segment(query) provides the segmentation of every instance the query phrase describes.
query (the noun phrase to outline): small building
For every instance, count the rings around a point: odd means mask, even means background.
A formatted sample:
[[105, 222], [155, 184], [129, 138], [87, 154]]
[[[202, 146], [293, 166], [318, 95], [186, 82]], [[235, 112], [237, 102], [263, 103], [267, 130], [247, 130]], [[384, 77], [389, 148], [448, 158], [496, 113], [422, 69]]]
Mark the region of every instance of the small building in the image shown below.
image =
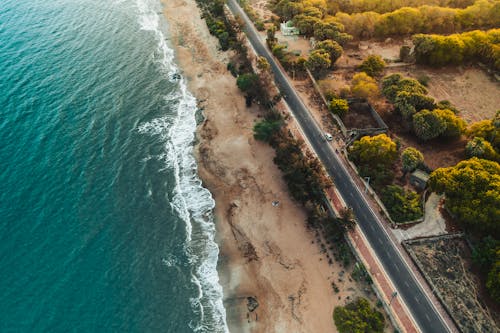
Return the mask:
[[281, 33], [285, 36], [299, 35], [300, 33], [299, 29], [293, 26], [293, 22], [292, 21], [288, 21], [280, 24], [280, 29]]
[[419, 169], [416, 169], [415, 171], [410, 174], [410, 182], [411, 184], [419, 189], [424, 190], [426, 187], [427, 183], [429, 179], [429, 174], [426, 172]]

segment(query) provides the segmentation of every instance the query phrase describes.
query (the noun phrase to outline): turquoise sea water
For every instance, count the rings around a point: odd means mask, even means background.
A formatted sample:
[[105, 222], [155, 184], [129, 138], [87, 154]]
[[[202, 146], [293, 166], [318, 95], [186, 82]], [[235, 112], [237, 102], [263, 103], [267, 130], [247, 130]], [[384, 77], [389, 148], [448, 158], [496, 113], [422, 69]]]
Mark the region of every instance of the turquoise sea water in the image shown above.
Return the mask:
[[162, 20], [160, 0], [1, 0], [0, 9], [0, 332], [227, 332], [221, 290], [215, 270], [218, 250], [213, 240], [214, 229], [211, 213], [214, 203], [209, 192], [201, 186], [192, 154], [195, 125], [196, 102], [185, 88], [183, 79], [175, 80], [172, 76], [177, 70], [168, 41], [168, 23]]

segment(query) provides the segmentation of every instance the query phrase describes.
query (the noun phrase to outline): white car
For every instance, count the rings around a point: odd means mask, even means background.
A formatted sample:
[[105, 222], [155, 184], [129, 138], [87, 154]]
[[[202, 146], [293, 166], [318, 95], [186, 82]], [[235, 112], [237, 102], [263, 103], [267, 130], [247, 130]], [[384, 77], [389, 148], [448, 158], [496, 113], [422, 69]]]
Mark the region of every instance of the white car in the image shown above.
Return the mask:
[[329, 133], [324, 133], [325, 138], [327, 141], [331, 141], [333, 140], [333, 136]]

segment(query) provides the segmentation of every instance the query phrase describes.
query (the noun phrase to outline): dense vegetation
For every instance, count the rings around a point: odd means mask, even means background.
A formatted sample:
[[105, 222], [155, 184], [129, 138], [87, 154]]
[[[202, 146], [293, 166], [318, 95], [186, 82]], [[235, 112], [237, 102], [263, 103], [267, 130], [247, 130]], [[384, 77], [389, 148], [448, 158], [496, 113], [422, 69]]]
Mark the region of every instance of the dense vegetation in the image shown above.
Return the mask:
[[[477, 30], [463, 33], [445, 36], [437, 35], [428, 35], [420, 34], [413, 36], [413, 41], [415, 48], [415, 55], [417, 63], [435, 66], [452, 65], [458, 65], [469, 62], [476, 61], [480, 61], [486, 64], [495, 70], [500, 71], [500, 29], [493, 29], [486, 31], [481, 31]], [[496, 15], [500, 17], [500, 4], [498, 6]]]
[[371, 100], [373, 98], [377, 97], [380, 93], [378, 85], [375, 79], [364, 72], [361, 72], [354, 75], [351, 82], [350, 92], [353, 97]]
[[[314, 1], [308, 0], [282, 0], [276, 2], [274, 6], [275, 13], [283, 20], [293, 19], [300, 32], [309, 37], [314, 36], [317, 40], [330, 39], [336, 40], [341, 45], [350, 40], [349, 35], [359, 38], [386, 37], [390, 36], [409, 35], [419, 33], [441, 33], [446, 34], [481, 28], [492, 28], [500, 26], [500, 0], [478, 0], [472, 4], [469, 0], [459, 1], [435, 0], [435, 6], [427, 1], [417, 0], [404, 2], [398, 1], [376, 1], [358, 0], [338, 2], [319, 0]], [[451, 8], [451, 7], [465, 7], [466, 8]]]
[[500, 241], [490, 236], [488, 236], [481, 239], [473, 251], [473, 261], [478, 264], [481, 271], [486, 277], [486, 286], [490, 295], [496, 302], [500, 303]]
[[490, 160], [500, 162], [500, 109], [491, 120], [485, 120], [477, 122], [471, 125], [468, 131], [468, 135], [470, 139], [466, 146], [466, 154], [470, 157], [476, 157]]
[[496, 235], [500, 235], [500, 165], [496, 162], [475, 158], [463, 161], [452, 167], [436, 169], [430, 176], [429, 185], [432, 190], [439, 193], [445, 193], [446, 197], [446, 207], [450, 212], [465, 228], [474, 233]]
[[349, 150], [349, 157], [357, 164], [360, 175], [364, 177], [370, 177], [370, 180], [373, 187], [379, 188], [383, 185], [387, 184], [394, 178], [393, 166], [398, 157], [397, 146], [395, 142], [385, 134], [382, 134], [374, 136], [365, 136], [353, 143]]
[[342, 118], [343, 117], [348, 113], [349, 109], [348, 101], [344, 99], [336, 98], [332, 98], [328, 105], [328, 107], [329, 111], [337, 115]]
[[419, 139], [426, 141], [440, 137], [445, 138], [459, 138], [466, 128], [466, 122], [456, 115], [457, 110], [446, 101], [436, 103], [434, 99], [427, 95], [427, 90], [421, 83], [414, 79], [410, 78], [403, 78], [401, 74], [393, 74], [385, 77], [382, 81], [382, 91], [389, 101], [393, 103], [396, 111], [402, 118], [403, 122], [409, 130], [412, 130]]
[[474, 4], [463, 9], [432, 6], [425, 5], [418, 7], [404, 7], [391, 12], [380, 14], [368, 11], [349, 15], [345, 13], [336, 13], [335, 20], [343, 25], [346, 32], [357, 38], [387, 37], [391, 36], [410, 35], [418, 33], [432, 33], [449, 34], [467, 30], [483, 28], [492, 28], [500, 26], [500, 1], [496, 0], [477, 0]]
[[406, 173], [414, 171], [418, 166], [422, 165], [424, 161], [424, 157], [422, 153], [418, 150], [412, 147], [409, 147], [404, 150], [401, 155], [402, 169], [406, 176]]
[[375, 77], [380, 75], [383, 71], [386, 65], [385, 61], [378, 55], [370, 55], [365, 59], [359, 67], [359, 70], [364, 72], [368, 75], [372, 77]]
[[406, 190], [399, 186], [395, 185], [389, 185], [381, 191], [381, 199], [394, 222], [402, 222], [413, 221], [423, 216], [423, 211], [421, 197], [419, 194], [413, 191]]
[[381, 312], [377, 311], [375, 308], [371, 308], [369, 303], [365, 298], [360, 298], [355, 301], [344, 306], [339, 306], [334, 309], [334, 321], [339, 333], [382, 333], [384, 329], [385, 320]]
[[334, 3], [336, 3], [338, 7], [334, 8], [342, 12], [352, 14], [352, 13], [369, 12], [383, 13], [390, 12], [403, 7], [418, 7], [423, 5], [444, 7], [457, 8], [464, 8], [473, 4], [475, 0], [382, 0], [378, 1], [366, 0], [342, 0]]

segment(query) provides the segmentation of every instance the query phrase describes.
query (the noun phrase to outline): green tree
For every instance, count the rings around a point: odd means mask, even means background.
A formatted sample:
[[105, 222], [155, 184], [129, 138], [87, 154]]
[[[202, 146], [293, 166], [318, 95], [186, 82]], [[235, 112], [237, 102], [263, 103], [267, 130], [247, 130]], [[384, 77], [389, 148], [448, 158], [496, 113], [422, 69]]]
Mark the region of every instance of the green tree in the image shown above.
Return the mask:
[[266, 42], [269, 49], [272, 50], [277, 43], [277, 39], [275, 36], [276, 28], [274, 25], [272, 26], [266, 30], [266, 36], [267, 34]]
[[467, 125], [465, 121], [459, 117], [455, 115], [453, 111], [446, 109], [436, 109], [432, 111], [441, 119], [445, 125], [445, 129], [441, 136], [452, 138], [460, 137], [463, 132], [464, 132]]
[[260, 71], [267, 72], [270, 70], [270, 65], [266, 58], [261, 56], [260, 55], [257, 59], [257, 67]]
[[309, 56], [308, 61], [307, 59], [306, 65], [309, 70], [316, 75], [321, 75], [331, 66], [331, 62], [329, 53], [325, 50], [321, 49], [317, 49], [312, 51]]
[[362, 63], [358, 68], [359, 70], [364, 72], [370, 76], [373, 77], [379, 76], [383, 71], [385, 69], [386, 65], [385, 61], [378, 55], [369, 55]]
[[406, 222], [415, 220], [423, 216], [422, 204], [420, 195], [413, 191], [405, 191], [402, 187], [395, 185], [390, 185], [382, 190], [381, 199], [388, 211], [392, 219], [396, 222]]
[[326, 40], [328, 39], [336, 41], [339, 45], [344, 45], [351, 40], [352, 40], [352, 36], [343, 32], [344, 30], [344, 26], [337, 22], [331, 22], [319, 21], [313, 25], [313, 29], [315, 38], [320, 41]]
[[416, 80], [411, 78], [404, 78], [400, 73], [396, 73], [384, 77], [382, 80], [382, 93], [393, 103], [395, 102], [396, 98], [400, 92], [404, 91], [408, 93], [415, 94], [427, 95], [428, 91], [423, 85]]
[[314, 35], [314, 28], [315, 24], [321, 22], [321, 19], [320, 19], [316, 17], [302, 14], [301, 15], [297, 15], [294, 19], [294, 23], [301, 33], [302, 34], [308, 37], [310, 37]]
[[253, 129], [254, 133], [254, 138], [258, 140], [266, 142], [270, 142], [274, 135], [278, 133], [282, 125], [282, 120], [270, 120], [266, 119], [255, 124]]
[[425, 109], [417, 113], [413, 117], [413, 129], [416, 135], [422, 140], [427, 141], [439, 137], [446, 129], [446, 125], [443, 119], [436, 113]]
[[497, 154], [491, 144], [482, 137], [474, 137], [472, 140], [468, 141], [465, 150], [468, 157], [476, 157], [491, 160], [495, 160], [498, 158]]
[[375, 308], [371, 308], [369, 303], [365, 298], [360, 298], [355, 301], [344, 306], [339, 306], [334, 309], [334, 321], [339, 333], [382, 333], [384, 329], [385, 319], [381, 312], [377, 311]]
[[401, 155], [402, 167], [405, 174], [408, 172], [412, 172], [413, 171], [420, 165], [424, 162], [424, 158], [422, 153], [418, 150], [412, 147], [408, 147], [403, 151]]
[[496, 235], [500, 234], [500, 221], [498, 218], [500, 215], [500, 165], [496, 162], [475, 158], [463, 161], [452, 167], [440, 168], [431, 173], [429, 181], [429, 185], [432, 190], [439, 193], [445, 193], [446, 199], [446, 206], [451, 213], [466, 228], [473, 232], [487, 234]]
[[397, 93], [401, 90], [400, 83], [403, 78], [402, 74], [398, 73], [394, 73], [386, 76], [382, 79], [381, 84], [382, 82], [382, 93], [392, 102], [395, 100]]
[[345, 116], [349, 110], [349, 106], [347, 100], [343, 99], [335, 98], [333, 99], [332, 99], [328, 105], [328, 107], [329, 111], [341, 117]]
[[354, 75], [351, 84], [351, 92], [354, 97], [369, 99], [373, 98], [379, 95], [379, 89], [377, 84], [375, 80], [364, 72], [361, 72]]
[[381, 134], [374, 136], [365, 136], [354, 142], [350, 149], [350, 154], [354, 160], [361, 164], [369, 165], [370, 164], [381, 164], [388, 167], [392, 165], [397, 160], [397, 145], [392, 139], [385, 134]]
[[331, 40], [328, 39], [317, 43], [315, 47], [315, 49], [322, 49], [329, 53], [331, 63], [331, 67], [333, 67], [335, 63], [341, 56], [343, 52], [343, 48], [335, 41]]
[[391, 181], [394, 175], [393, 172], [393, 165], [398, 157], [397, 146], [395, 142], [385, 134], [381, 134], [372, 137], [368, 136], [364, 136], [359, 140], [355, 141], [350, 148], [349, 155], [351, 159], [355, 162], [359, 169], [360, 174], [364, 177], [371, 177], [371, 183], [375, 188]]
[[434, 109], [434, 99], [421, 93], [403, 90], [398, 92], [397, 93], [394, 102], [395, 109], [400, 113], [405, 121], [410, 122], [412, 119], [415, 113], [424, 109]]
[[494, 149], [500, 152], [500, 125], [499, 114], [498, 112], [492, 120], [483, 120], [472, 124], [467, 132], [469, 137], [481, 137], [490, 142]]
[[247, 73], [245, 74], [239, 75], [237, 79], [237, 85], [240, 90], [248, 95], [248, 96], [255, 97], [258, 91], [257, 87], [260, 85], [259, 79], [258, 75], [251, 73]]
[[340, 217], [337, 221], [340, 225], [340, 227], [343, 231], [344, 233], [350, 230], [353, 230], [356, 224], [355, 217], [352, 208], [348, 207], [350, 208], [345, 208], [340, 211]]
[[498, 303], [500, 303], [500, 249], [497, 249], [496, 254], [496, 259], [491, 269], [488, 274], [487, 279], [486, 286], [491, 297]]

